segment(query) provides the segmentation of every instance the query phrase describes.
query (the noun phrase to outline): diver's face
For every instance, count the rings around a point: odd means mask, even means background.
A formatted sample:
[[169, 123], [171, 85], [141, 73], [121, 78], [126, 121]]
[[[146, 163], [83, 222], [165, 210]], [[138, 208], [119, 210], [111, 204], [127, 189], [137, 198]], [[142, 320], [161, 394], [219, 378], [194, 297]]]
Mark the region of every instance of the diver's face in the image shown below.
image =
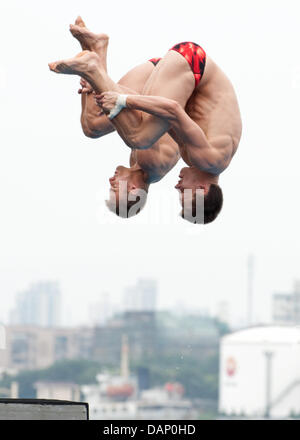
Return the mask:
[[119, 203], [120, 197], [125, 200], [130, 192], [134, 194], [137, 188], [133, 180], [133, 174], [131, 173], [129, 168], [122, 166], [118, 166], [115, 171], [114, 176], [109, 178], [110, 188], [110, 199], [115, 199]]
[[184, 189], [192, 189], [192, 183], [190, 177], [189, 167], [185, 167], [181, 169], [178, 182], [175, 187], [179, 192], [183, 193]]
[[[131, 202], [139, 202], [138, 210], [136, 213], [144, 206], [147, 196], [147, 192], [142, 174], [122, 166], [118, 166], [113, 176], [109, 178], [110, 187], [109, 196], [109, 200], [107, 200], [107, 204], [112, 211], [111, 207], [115, 207], [119, 216], [124, 216], [119, 212], [128, 213], [128, 208], [134, 204]], [[132, 211], [130, 215], [133, 215]]]
[[123, 166], [118, 166], [115, 171], [114, 176], [109, 178], [110, 185], [112, 190], [117, 190], [119, 186], [119, 181], [122, 180], [128, 180], [129, 173], [129, 169]]
[[119, 187], [120, 181], [127, 181], [126, 177], [128, 173], [126, 173], [126, 167], [120, 166], [118, 166], [115, 171], [113, 176], [109, 178], [110, 188], [109, 194], [110, 193], [109, 199], [111, 200], [115, 200], [118, 205], [119, 202], [119, 192], [120, 188]]
[[[181, 169], [178, 182], [175, 187], [179, 192], [179, 196], [181, 205], [183, 206], [183, 198], [185, 202], [189, 202], [192, 198], [196, 190], [196, 188], [200, 188], [199, 183], [196, 179], [195, 181], [195, 176], [193, 170], [189, 167], [185, 167]], [[190, 191], [184, 191], [186, 190], [192, 190]]]
[[[202, 189], [206, 195], [209, 189], [209, 184], [207, 184], [200, 179], [197, 172], [194, 168], [188, 167], [184, 167], [180, 172], [179, 176], [179, 180], [175, 187], [179, 191], [181, 204], [183, 205], [183, 197], [185, 202], [190, 202], [190, 198], [191, 200], [195, 194], [197, 189]], [[186, 190], [192, 190], [190, 191], [184, 191]]]

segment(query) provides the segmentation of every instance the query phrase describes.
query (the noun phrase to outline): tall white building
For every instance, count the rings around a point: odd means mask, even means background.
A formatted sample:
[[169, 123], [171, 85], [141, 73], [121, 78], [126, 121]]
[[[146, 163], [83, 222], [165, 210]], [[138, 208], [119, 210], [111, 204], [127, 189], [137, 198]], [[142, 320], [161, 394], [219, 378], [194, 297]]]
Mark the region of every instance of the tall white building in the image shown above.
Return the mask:
[[285, 418], [295, 415], [300, 415], [300, 328], [291, 326], [267, 326], [263, 327], [254, 327], [246, 329], [224, 336], [221, 341], [220, 358], [220, 376], [219, 411], [226, 416], [258, 418], [264, 417]]
[[17, 293], [17, 295], [15, 308], [12, 310], [10, 320], [12, 325], [35, 325], [45, 327], [52, 327], [59, 326], [61, 322], [61, 294], [58, 282], [46, 281], [31, 284], [31, 286], [25, 291]]
[[230, 323], [230, 309], [229, 302], [227, 301], [221, 301], [217, 303], [216, 312], [216, 316], [220, 321], [229, 325]]
[[290, 293], [275, 293], [272, 298], [272, 316], [274, 324], [300, 325], [300, 282], [299, 280], [294, 283], [294, 290]]
[[128, 312], [137, 311], [155, 311], [156, 307], [157, 297], [157, 284], [156, 280], [150, 279], [139, 279], [135, 286], [131, 286], [125, 289], [124, 294], [124, 311]]
[[103, 292], [100, 296], [98, 301], [90, 305], [89, 310], [89, 322], [91, 326], [102, 326], [106, 325], [109, 319], [113, 316], [116, 309], [112, 303], [110, 297], [109, 293]]

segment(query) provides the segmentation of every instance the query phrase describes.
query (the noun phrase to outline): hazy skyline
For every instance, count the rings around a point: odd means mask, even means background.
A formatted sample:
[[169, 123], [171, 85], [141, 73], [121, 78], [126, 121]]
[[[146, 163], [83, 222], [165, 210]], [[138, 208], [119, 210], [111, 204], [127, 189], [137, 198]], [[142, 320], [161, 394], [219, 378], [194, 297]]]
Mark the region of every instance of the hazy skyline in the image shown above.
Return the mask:
[[[124, 288], [142, 277], [156, 278], [159, 284], [159, 307], [171, 307], [179, 301], [185, 301], [187, 306], [214, 309], [218, 301], [227, 300], [232, 304], [232, 313], [235, 317], [246, 316], [247, 255], [255, 254], [254, 313], [261, 320], [269, 320], [271, 293], [278, 291], [291, 291], [295, 278], [300, 277], [298, 224], [300, 219], [298, 196], [300, 65], [298, 20], [300, 9], [298, 1], [216, 1], [204, 2], [153, 1], [151, 5], [137, 1], [119, 2], [67, 2], [55, 0], [47, 4], [29, 0], [26, 4], [19, 1], [2, 2], [0, 8], [2, 23], [0, 34], [4, 43], [0, 63], [0, 103], [1, 131], [0, 191], [1, 211], [0, 250], [0, 290], [1, 300], [0, 319], [4, 319], [13, 305], [15, 294], [37, 280], [52, 279], [59, 281], [73, 324], [85, 319], [89, 302], [94, 302], [102, 291], [110, 292], [114, 301], [120, 300]], [[236, 90], [243, 120], [243, 134], [239, 149], [230, 166], [219, 179], [224, 192], [224, 209], [215, 223], [205, 226], [189, 225], [178, 217], [180, 207], [175, 187], [182, 161], [160, 182], [151, 186], [146, 209], [134, 219], [116, 219], [109, 213], [102, 216], [109, 178], [118, 164], [127, 165], [130, 151], [115, 133], [98, 140], [88, 139], [82, 134], [79, 122], [81, 98], [77, 95], [78, 78], [54, 74], [48, 70], [47, 62], [69, 57], [81, 50], [68, 30], [68, 26], [80, 13], [91, 30], [107, 32], [110, 36], [108, 68], [110, 74], [115, 81], [132, 67], [152, 57], [161, 56], [176, 42], [190, 40], [200, 43], [231, 79]], [[158, 208], [160, 221], [151, 220], [150, 212]], [[171, 221], [168, 211], [175, 213]]]

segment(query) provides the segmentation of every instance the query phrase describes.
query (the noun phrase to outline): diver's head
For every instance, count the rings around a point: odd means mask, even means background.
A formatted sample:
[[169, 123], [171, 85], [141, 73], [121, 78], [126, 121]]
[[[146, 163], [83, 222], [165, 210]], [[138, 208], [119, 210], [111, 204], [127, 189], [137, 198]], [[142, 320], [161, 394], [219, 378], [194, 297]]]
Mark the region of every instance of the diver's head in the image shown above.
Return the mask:
[[109, 178], [110, 186], [110, 194], [109, 198], [106, 202], [107, 207], [118, 216], [125, 218], [131, 217], [137, 214], [142, 210], [146, 203], [149, 184], [146, 183], [147, 177], [146, 173], [142, 169], [135, 167], [128, 168], [123, 166], [118, 166], [113, 177]]
[[202, 171], [194, 167], [185, 167], [180, 172], [179, 177], [180, 179], [175, 187], [180, 192], [180, 200], [182, 207], [181, 216], [192, 223], [209, 223], [215, 220], [222, 208], [223, 202], [223, 196], [222, 191], [218, 183], [218, 176]]

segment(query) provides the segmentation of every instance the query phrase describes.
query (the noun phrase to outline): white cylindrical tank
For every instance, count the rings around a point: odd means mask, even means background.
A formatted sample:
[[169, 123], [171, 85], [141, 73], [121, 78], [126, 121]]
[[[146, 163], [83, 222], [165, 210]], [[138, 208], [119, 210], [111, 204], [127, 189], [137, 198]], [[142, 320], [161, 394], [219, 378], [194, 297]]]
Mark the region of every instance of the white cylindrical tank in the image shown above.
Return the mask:
[[220, 356], [220, 379], [219, 412], [228, 416], [236, 416], [259, 417], [268, 416], [278, 418], [288, 417], [293, 414], [300, 415], [300, 328], [284, 326], [266, 326], [249, 328], [224, 336], [221, 341]]

